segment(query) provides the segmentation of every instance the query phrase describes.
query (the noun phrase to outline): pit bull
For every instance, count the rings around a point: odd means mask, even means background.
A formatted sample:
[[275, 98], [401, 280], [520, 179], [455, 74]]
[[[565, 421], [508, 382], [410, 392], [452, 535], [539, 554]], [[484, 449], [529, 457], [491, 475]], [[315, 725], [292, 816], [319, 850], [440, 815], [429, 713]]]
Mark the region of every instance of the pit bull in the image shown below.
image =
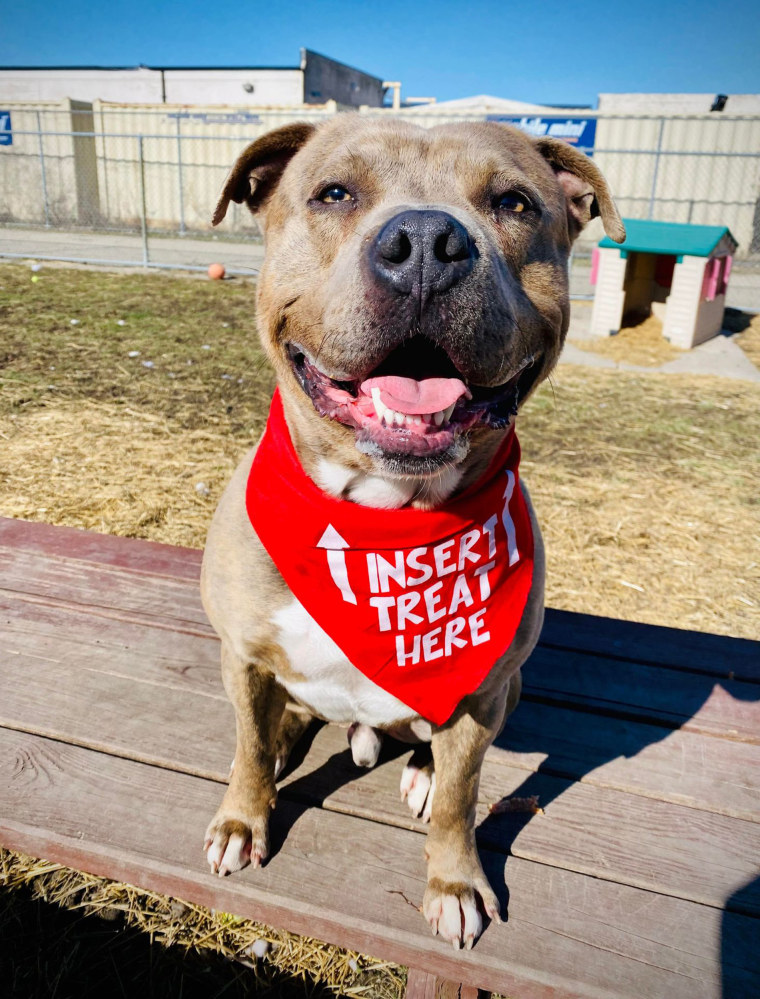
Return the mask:
[[557, 363], [568, 325], [568, 258], [572, 242], [589, 219], [599, 215], [608, 235], [620, 243], [626, 234], [604, 179], [591, 161], [560, 139], [535, 139], [500, 123], [446, 124], [427, 129], [400, 121], [343, 114], [323, 125], [291, 124], [264, 135], [241, 153], [226, 182], [212, 222], [221, 222], [231, 201], [246, 204], [264, 229], [266, 250], [257, 290], [258, 331], [278, 383], [266, 433], [238, 467], [219, 504], [208, 533], [202, 569], [202, 597], [209, 618], [221, 638], [223, 683], [236, 713], [237, 745], [228, 789], [206, 833], [205, 850], [212, 871], [222, 876], [267, 859], [267, 822], [277, 794], [275, 783], [292, 747], [314, 717], [346, 726], [355, 763], [374, 766], [384, 734], [432, 745], [430, 762], [404, 767], [400, 788], [413, 813], [429, 823], [424, 918], [453, 947], [473, 947], [486, 918], [499, 922], [499, 903], [482, 870], [475, 842], [475, 813], [482, 758], [520, 698], [520, 668], [537, 642], [543, 619], [544, 553], [538, 523], [520, 475], [515, 413]]

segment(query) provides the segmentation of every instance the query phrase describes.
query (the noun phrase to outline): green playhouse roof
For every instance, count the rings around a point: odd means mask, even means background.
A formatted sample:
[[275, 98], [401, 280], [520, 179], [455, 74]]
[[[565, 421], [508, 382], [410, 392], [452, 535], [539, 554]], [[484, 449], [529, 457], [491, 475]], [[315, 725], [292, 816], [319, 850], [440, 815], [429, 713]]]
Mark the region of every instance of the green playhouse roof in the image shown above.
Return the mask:
[[599, 247], [618, 249], [622, 251], [646, 252], [661, 254], [686, 255], [708, 257], [726, 234], [736, 243], [727, 227], [670, 223], [647, 220], [623, 219], [626, 230], [626, 239], [621, 245], [606, 237], [599, 242]]

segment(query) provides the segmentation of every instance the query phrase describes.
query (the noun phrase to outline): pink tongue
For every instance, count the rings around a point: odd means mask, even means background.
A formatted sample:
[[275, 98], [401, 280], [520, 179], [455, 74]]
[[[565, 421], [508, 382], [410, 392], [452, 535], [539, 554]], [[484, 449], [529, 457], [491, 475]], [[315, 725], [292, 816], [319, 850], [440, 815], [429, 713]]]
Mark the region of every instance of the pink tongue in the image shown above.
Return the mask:
[[470, 396], [466, 386], [459, 378], [428, 378], [420, 380], [399, 376], [378, 376], [364, 381], [360, 387], [362, 392], [370, 395], [373, 388], [380, 389], [380, 397], [385, 406], [401, 413], [411, 415], [430, 414], [446, 409], [463, 395]]

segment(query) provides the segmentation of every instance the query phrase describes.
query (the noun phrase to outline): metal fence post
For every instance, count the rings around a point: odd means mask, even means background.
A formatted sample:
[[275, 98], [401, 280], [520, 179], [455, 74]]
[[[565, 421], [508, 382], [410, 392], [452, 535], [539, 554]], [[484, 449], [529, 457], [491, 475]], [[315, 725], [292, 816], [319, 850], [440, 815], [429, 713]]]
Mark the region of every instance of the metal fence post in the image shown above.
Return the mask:
[[186, 234], [186, 229], [184, 213], [183, 174], [183, 169], [181, 147], [181, 121], [178, 115], [176, 119], [177, 143], [178, 190], [179, 210], [179, 234], [183, 236]]
[[46, 177], [46, 172], [41, 125], [40, 111], [38, 110], [36, 114], [39, 153], [41, 172], [41, 179], [44, 205], [45, 223], [46, 228], [51, 227], [48, 192]]
[[662, 142], [665, 124], [664, 116], [660, 121], [653, 173], [648, 212], [648, 219], [652, 220], [653, 216], [655, 199], [659, 168], [662, 146]]
[[143, 265], [147, 267], [149, 263], [148, 241], [147, 234], [147, 222], [144, 159], [143, 136], [141, 133], [138, 137], [139, 165], [140, 195], [141, 205], [141, 230], [143, 257]]

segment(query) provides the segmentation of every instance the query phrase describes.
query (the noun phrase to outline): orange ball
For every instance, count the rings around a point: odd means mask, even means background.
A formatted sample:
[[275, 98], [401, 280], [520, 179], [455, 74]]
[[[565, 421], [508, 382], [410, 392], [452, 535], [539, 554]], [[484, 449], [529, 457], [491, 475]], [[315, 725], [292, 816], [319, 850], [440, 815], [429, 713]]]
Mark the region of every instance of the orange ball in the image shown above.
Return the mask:
[[211, 263], [208, 268], [208, 276], [214, 280], [220, 280], [224, 278], [226, 272], [223, 264], [219, 263]]

